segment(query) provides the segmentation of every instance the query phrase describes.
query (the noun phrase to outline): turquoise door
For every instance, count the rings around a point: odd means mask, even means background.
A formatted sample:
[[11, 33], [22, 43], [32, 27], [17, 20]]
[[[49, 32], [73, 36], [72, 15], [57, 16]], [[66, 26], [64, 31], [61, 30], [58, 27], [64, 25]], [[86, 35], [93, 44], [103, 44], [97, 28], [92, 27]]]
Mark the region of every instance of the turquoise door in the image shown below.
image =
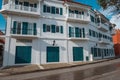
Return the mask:
[[17, 46], [16, 49], [15, 64], [27, 63], [31, 63], [31, 48], [33, 47], [29, 46]]
[[59, 62], [59, 47], [47, 47], [47, 62]]
[[83, 61], [83, 47], [73, 47], [73, 61]]

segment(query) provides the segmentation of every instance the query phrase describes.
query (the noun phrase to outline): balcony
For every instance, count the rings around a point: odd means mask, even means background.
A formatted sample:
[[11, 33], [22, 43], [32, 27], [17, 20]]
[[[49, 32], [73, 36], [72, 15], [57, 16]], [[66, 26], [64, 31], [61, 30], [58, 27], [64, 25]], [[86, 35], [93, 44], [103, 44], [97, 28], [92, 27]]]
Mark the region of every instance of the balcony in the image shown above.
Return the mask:
[[9, 14], [18, 15], [31, 16], [36, 16], [36, 17], [40, 16], [40, 13], [39, 8], [30, 6], [31, 5], [27, 6], [21, 5], [20, 4], [16, 4], [8, 2], [3, 5], [2, 6], [2, 10], [0, 10], [1, 13], [4, 14]]
[[90, 17], [88, 16], [76, 14], [70, 13], [69, 14], [67, 21], [74, 22], [85, 23], [89, 23], [90, 21]]
[[99, 43], [104, 44], [109, 44], [112, 43], [108, 40], [103, 38], [99, 38]]
[[34, 39], [38, 38], [37, 34], [37, 30], [28, 29], [26, 30], [15, 29], [11, 29], [11, 35], [13, 38], [22, 39]]
[[109, 30], [109, 26], [105, 24], [101, 23], [96, 24], [98, 25], [98, 29], [102, 31], [107, 32]]
[[110, 31], [111, 36], [112, 35], [115, 35], [116, 33], [116, 31], [114, 29]]
[[90, 39], [85, 35], [86, 34], [82, 35], [73, 33], [74, 34], [69, 34], [69, 38], [67, 39], [74, 41], [79, 41], [77, 40], [85, 41]]

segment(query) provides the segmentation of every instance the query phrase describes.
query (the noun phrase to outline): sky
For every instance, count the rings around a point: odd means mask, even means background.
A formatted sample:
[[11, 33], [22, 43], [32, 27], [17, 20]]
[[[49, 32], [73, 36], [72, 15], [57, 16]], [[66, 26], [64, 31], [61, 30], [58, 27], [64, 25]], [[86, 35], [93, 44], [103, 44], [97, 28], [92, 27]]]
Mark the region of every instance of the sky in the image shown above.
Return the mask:
[[[74, 1], [78, 2], [89, 5], [93, 7], [93, 9], [95, 9], [99, 11], [103, 14], [109, 19], [110, 19], [111, 22], [117, 25], [116, 28], [119, 28], [120, 26], [120, 21], [119, 23], [120, 19], [119, 17], [118, 19], [118, 15], [113, 15], [113, 13], [109, 12], [113, 9], [111, 8], [106, 9], [108, 10], [104, 10], [98, 5], [97, 0], [76, 0]], [[6, 26], [5, 22], [6, 23], [4, 18], [0, 13], [0, 30], [4, 30], [5, 28], [5, 24]], [[1, 8], [2, 0], [0, 0], [0, 10]]]

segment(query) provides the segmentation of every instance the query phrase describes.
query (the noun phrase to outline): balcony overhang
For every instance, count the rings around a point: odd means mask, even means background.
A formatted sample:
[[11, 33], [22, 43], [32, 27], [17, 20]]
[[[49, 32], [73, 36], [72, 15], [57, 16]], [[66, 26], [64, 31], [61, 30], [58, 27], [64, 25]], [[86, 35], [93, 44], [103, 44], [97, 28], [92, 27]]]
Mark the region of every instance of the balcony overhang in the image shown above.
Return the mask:
[[98, 29], [102, 31], [107, 32], [108, 30], [101, 26], [98, 26]]
[[68, 38], [69, 40], [74, 41], [86, 41], [90, 39], [88, 38]]
[[74, 18], [68, 17], [67, 22], [73, 22], [78, 23], [87, 24], [91, 21], [90, 20], [86, 20], [77, 18]]
[[110, 42], [100, 41], [98, 42], [101, 44], [106, 44], [106, 45], [110, 44]]
[[39, 37], [36, 35], [21, 35], [15, 34], [11, 34], [12, 39], [13, 38], [20, 39], [37, 39]]
[[28, 17], [32, 17], [39, 18], [40, 16], [40, 14], [36, 12], [30, 12], [17, 10], [13, 10], [9, 9], [11, 10], [7, 9], [2, 9], [1, 11], [0, 9], [0, 13], [4, 15], [9, 15], [7, 14], [14, 15], [23, 16]]

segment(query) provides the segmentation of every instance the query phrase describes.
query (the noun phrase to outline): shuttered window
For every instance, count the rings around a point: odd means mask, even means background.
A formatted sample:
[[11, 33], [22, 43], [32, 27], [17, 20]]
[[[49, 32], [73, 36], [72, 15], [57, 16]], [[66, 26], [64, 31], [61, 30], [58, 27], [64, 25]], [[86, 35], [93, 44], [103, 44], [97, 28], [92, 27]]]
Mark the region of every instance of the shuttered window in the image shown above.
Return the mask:
[[63, 26], [60, 26], [60, 30], [62, 34], [63, 32]]
[[52, 33], [55, 33], [55, 25], [51, 25]]
[[46, 32], [46, 24], [43, 24], [43, 32]]
[[63, 15], [63, 8], [60, 8], [60, 15]]
[[52, 5], [51, 10], [52, 10], [51, 13], [54, 14], [55, 14], [55, 7], [53, 6]]

